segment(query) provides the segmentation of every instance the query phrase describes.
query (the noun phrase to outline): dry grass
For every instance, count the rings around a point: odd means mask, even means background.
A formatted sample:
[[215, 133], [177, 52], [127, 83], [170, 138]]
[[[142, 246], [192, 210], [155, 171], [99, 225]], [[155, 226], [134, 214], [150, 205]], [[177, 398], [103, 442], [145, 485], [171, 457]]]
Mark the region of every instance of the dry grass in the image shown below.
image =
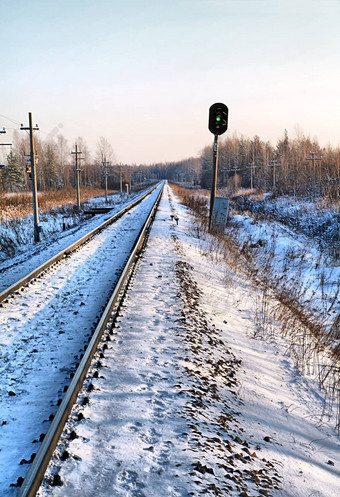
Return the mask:
[[[33, 232], [33, 210], [32, 193], [2, 194], [0, 196], [0, 261], [12, 258], [25, 247], [32, 242]], [[78, 211], [76, 203], [76, 190], [71, 187], [39, 194], [38, 198], [40, 218], [40, 225], [43, 229], [41, 235], [41, 240], [50, 240], [65, 228], [68, 229], [78, 225], [82, 220], [84, 216], [82, 211]], [[81, 203], [85, 202], [94, 197], [104, 195], [104, 190], [99, 188], [82, 187], [81, 192]]]
[[[5, 193], [0, 193], [0, 208], [1, 212], [0, 217], [0, 222], [2, 222], [25, 217], [32, 214], [33, 210], [32, 192], [29, 192], [11, 194]], [[62, 189], [51, 191], [38, 193], [38, 203], [40, 212], [47, 212], [53, 209], [67, 205], [76, 204], [77, 200], [77, 196], [76, 189], [69, 186]], [[80, 191], [81, 198], [81, 202], [85, 202], [89, 199], [95, 197], [105, 195], [105, 190], [100, 188], [82, 187]]]

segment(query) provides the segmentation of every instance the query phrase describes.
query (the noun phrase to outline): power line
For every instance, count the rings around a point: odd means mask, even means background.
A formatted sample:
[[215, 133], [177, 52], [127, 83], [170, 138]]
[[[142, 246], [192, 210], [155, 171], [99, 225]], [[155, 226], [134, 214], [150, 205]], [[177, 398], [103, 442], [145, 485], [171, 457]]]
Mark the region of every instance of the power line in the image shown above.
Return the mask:
[[11, 122], [14, 124], [20, 125], [21, 123], [18, 121], [14, 120], [11, 118], [10, 118], [7, 116], [0, 114], [0, 117], [2, 117]]

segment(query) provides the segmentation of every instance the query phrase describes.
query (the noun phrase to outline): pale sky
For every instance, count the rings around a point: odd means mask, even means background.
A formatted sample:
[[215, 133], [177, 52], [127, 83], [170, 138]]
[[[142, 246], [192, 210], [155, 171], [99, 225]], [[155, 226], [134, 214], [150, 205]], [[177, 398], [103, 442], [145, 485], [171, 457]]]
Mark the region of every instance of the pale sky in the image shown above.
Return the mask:
[[340, 145], [340, 0], [15, 0], [0, 0], [0, 127], [5, 126], [9, 134], [0, 136], [0, 141], [9, 141], [13, 127], [18, 129], [20, 123], [28, 124], [28, 112], [32, 112], [34, 121], [39, 125], [41, 138], [45, 139], [61, 132], [72, 146], [78, 136], [84, 137], [93, 153], [100, 136], [104, 136], [112, 145], [118, 161], [136, 164], [175, 160], [198, 155], [203, 147], [212, 143], [214, 137], [208, 130], [208, 108], [215, 102], [223, 102], [229, 107], [229, 125], [227, 133], [252, 137], [256, 134], [274, 144], [286, 129], [292, 139], [300, 129], [306, 136], [317, 137], [321, 145]]

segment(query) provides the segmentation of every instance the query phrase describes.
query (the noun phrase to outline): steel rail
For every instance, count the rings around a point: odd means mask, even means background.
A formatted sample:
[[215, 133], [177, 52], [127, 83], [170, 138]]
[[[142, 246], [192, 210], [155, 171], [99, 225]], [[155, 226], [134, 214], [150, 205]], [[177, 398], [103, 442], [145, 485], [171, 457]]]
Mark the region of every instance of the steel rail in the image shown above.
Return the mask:
[[61, 259], [70, 254], [80, 246], [85, 243], [91, 238], [111, 224], [121, 217], [127, 212], [143, 200], [155, 190], [160, 185], [158, 184], [149, 190], [143, 195], [125, 207], [98, 226], [82, 237], [46, 261], [29, 273], [15, 282], [0, 293], [0, 303], [35, 277], [42, 273], [45, 270]]
[[98, 345], [110, 319], [114, 308], [119, 298], [122, 289], [129, 275], [131, 267], [137, 258], [151, 224], [160, 201], [164, 185], [163, 185], [151, 210], [137, 238], [130, 256], [127, 261], [116, 286], [109, 300], [78, 367], [65, 395], [44, 439], [33, 461], [18, 493], [16, 497], [35, 497], [45, 473], [47, 467], [59, 440], [69, 415], [76, 400], [85, 378]]

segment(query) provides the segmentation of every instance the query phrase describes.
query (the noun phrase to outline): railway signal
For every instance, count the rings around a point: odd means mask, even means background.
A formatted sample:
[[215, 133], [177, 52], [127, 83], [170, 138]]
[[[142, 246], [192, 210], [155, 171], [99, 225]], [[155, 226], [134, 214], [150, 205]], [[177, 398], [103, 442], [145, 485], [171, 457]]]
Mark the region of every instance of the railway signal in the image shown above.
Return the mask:
[[217, 174], [218, 156], [218, 136], [223, 134], [227, 130], [228, 126], [228, 108], [225, 104], [221, 103], [215, 103], [210, 107], [209, 112], [209, 118], [208, 127], [210, 132], [214, 134], [213, 161], [213, 178], [212, 182], [210, 203], [209, 220], [209, 230], [211, 229], [213, 209], [214, 207], [214, 202], [216, 195]]
[[215, 135], [221, 135], [227, 130], [228, 126], [228, 108], [225, 104], [221, 103], [215, 103], [210, 107], [209, 112], [209, 130]]

